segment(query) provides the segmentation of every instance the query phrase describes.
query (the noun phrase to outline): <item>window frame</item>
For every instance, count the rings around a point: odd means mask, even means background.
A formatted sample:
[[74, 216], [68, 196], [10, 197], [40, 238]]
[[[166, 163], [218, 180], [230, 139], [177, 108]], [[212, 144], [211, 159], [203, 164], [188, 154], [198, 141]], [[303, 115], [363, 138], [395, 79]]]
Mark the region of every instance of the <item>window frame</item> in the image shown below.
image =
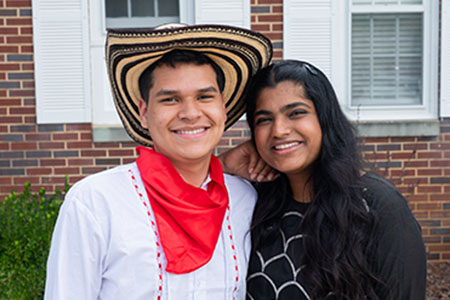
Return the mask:
[[[386, 121], [437, 120], [438, 104], [438, 95], [437, 91], [438, 81], [438, 57], [439, 5], [434, 1], [426, 1], [421, 5], [392, 5], [381, 7], [376, 7], [369, 5], [362, 7], [353, 7], [350, 0], [346, 1], [337, 1], [335, 9], [334, 22], [337, 26], [333, 26], [333, 41], [332, 45], [333, 49], [332, 54], [333, 68], [332, 81], [335, 86], [344, 111], [351, 120], [358, 122]], [[422, 95], [423, 103], [419, 105], [359, 106], [352, 106], [351, 99], [351, 90], [352, 86], [351, 75], [351, 37], [352, 31], [351, 22], [353, 13], [408, 13], [411, 12], [423, 12], [423, 78]], [[337, 38], [343, 35], [343, 40]]]

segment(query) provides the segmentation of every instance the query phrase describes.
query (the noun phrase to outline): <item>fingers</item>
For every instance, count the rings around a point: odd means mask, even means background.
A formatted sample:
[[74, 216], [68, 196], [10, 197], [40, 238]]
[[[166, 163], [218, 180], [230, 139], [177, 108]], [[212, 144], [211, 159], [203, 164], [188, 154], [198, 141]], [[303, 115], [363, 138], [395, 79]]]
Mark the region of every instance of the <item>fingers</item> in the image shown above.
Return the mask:
[[274, 169], [267, 164], [261, 159], [260, 158], [257, 162], [255, 167], [253, 171], [250, 175], [251, 180], [254, 180], [259, 182], [263, 182], [272, 181], [278, 177], [279, 173]]
[[[251, 173], [249, 169], [250, 177], [253, 180], [257, 180], [261, 175], [265, 175], [267, 172], [264, 168], [268, 165], [258, 156], [254, 162], [253, 163], [254, 166], [253, 167]], [[249, 160], [252, 161], [252, 158]]]

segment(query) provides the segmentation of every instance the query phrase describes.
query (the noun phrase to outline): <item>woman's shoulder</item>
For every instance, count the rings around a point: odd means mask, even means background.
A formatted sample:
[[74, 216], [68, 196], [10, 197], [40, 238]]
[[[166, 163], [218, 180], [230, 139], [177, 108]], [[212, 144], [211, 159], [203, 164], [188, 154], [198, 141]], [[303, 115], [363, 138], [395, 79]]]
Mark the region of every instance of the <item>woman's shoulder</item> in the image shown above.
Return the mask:
[[403, 210], [409, 211], [409, 207], [406, 199], [393, 184], [388, 181], [384, 178], [372, 173], [367, 173], [362, 177], [363, 191], [363, 196], [366, 201], [368, 205], [372, 210], [376, 210], [382, 212], [386, 212], [405, 211]]

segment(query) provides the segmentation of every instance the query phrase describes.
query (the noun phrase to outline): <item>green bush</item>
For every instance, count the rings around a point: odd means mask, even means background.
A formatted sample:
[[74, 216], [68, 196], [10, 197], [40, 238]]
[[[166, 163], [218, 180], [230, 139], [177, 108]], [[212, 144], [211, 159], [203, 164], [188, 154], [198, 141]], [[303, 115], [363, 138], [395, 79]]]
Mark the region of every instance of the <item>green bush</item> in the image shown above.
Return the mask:
[[[4, 202], [0, 201], [0, 299], [43, 299], [46, 273], [46, 263], [49, 251], [52, 233], [63, 198], [62, 192], [58, 190], [52, 195], [46, 195], [43, 188], [37, 193], [30, 193], [30, 183], [26, 183], [24, 191], [18, 195], [13, 189], [11, 194], [5, 198]], [[66, 177], [65, 193], [69, 189]]]

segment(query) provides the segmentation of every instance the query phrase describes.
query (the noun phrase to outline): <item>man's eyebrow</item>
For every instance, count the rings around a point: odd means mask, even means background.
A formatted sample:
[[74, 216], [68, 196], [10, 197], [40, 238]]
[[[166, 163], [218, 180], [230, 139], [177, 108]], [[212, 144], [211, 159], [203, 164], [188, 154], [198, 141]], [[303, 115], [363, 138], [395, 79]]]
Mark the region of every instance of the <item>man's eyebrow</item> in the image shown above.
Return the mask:
[[218, 92], [218, 91], [214, 86], [211, 86], [197, 90], [200, 92]]
[[180, 91], [174, 90], [167, 90], [163, 89], [159, 91], [158, 91], [156, 95], [154, 96], [164, 96], [177, 94]]

